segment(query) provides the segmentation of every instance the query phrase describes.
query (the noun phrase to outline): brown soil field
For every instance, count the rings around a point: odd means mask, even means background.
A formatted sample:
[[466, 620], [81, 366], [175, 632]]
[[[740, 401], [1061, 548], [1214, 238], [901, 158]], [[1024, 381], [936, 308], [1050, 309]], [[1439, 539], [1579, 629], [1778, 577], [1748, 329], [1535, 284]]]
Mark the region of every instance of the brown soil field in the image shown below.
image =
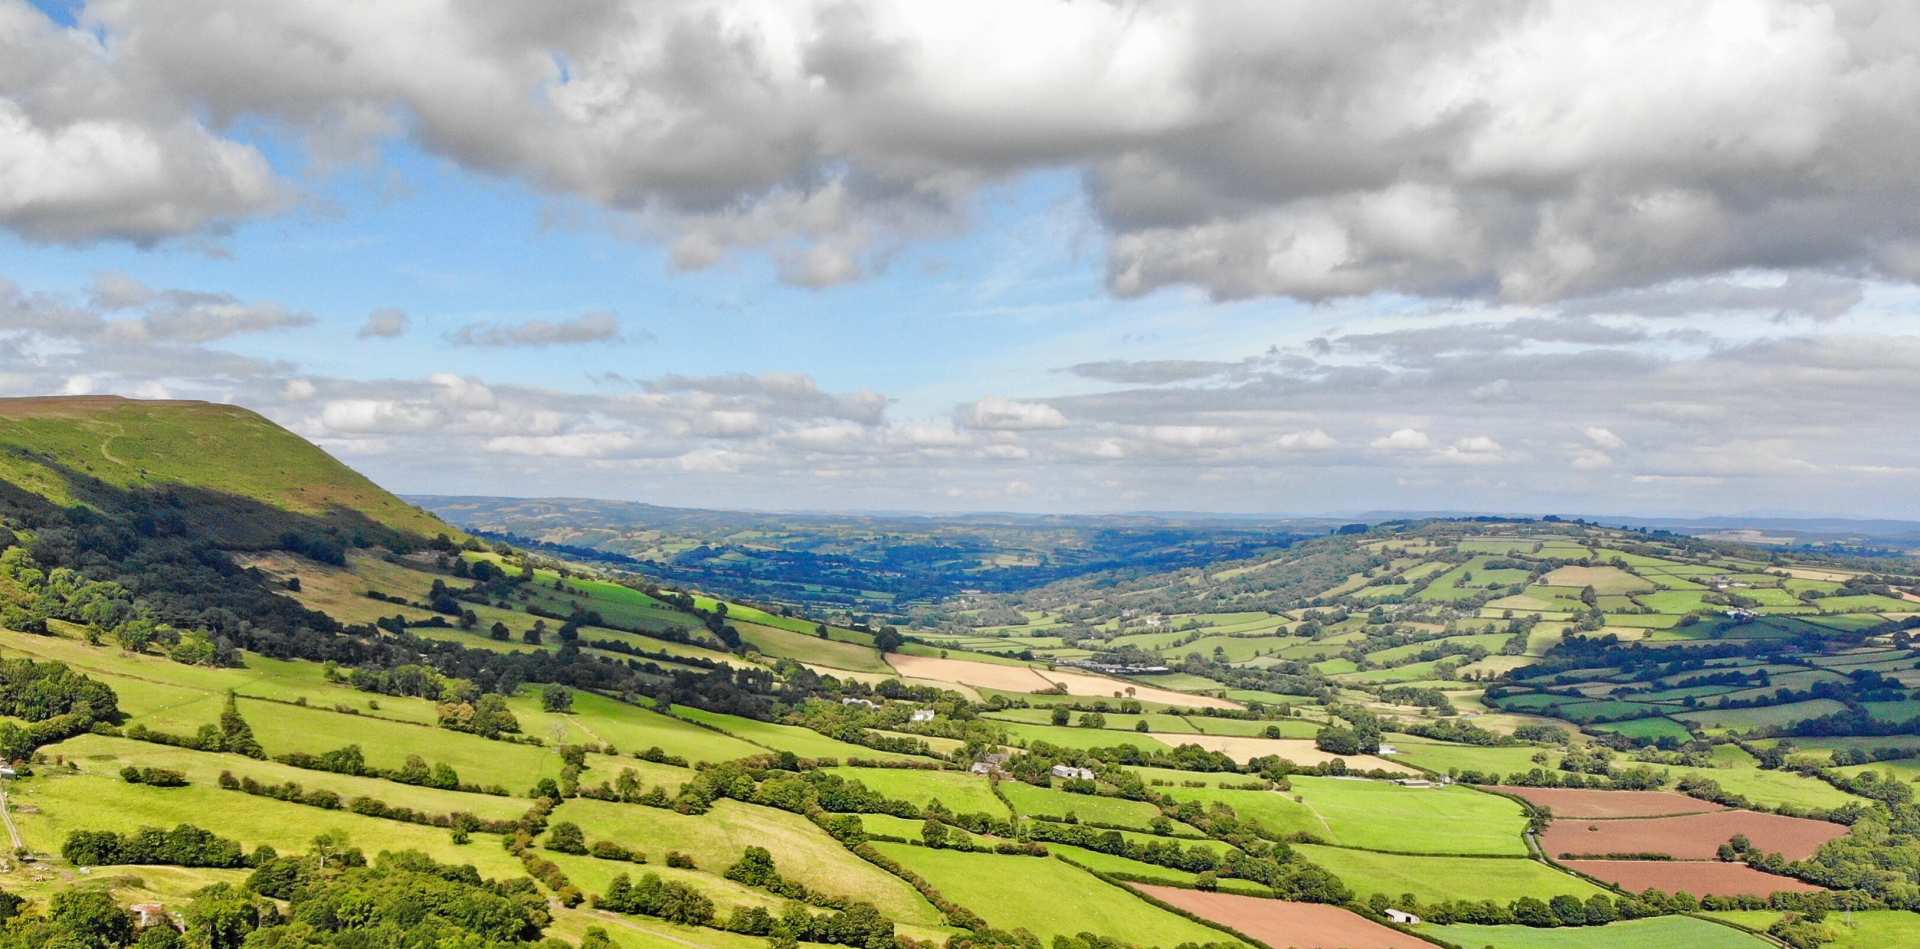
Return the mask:
[[1543, 837], [1542, 844], [1548, 854], [1558, 857], [1563, 854], [1583, 855], [1663, 853], [1680, 860], [1713, 860], [1718, 847], [1736, 834], [1744, 834], [1760, 851], [1781, 853], [1793, 860], [1811, 856], [1823, 843], [1846, 834], [1846, 827], [1827, 822], [1740, 810], [1723, 811], [1675, 817], [1607, 820], [1555, 819]]
[[1343, 909], [1330, 905], [1287, 901], [1146, 884], [1130, 884], [1135, 888], [1168, 904], [1222, 924], [1275, 947], [1294, 947], [1298, 949], [1430, 949], [1431, 944]]
[[1222, 752], [1241, 765], [1254, 758], [1274, 754], [1297, 765], [1312, 766], [1340, 757], [1350, 770], [1365, 771], [1375, 769], [1404, 774], [1416, 774], [1413, 769], [1376, 756], [1366, 755], [1336, 755], [1319, 750], [1312, 739], [1276, 739], [1194, 734], [1152, 734], [1152, 738], [1171, 747], [1187, 744], [1196, 744], [1208, 750]]
[[889, 653], [886, 660], [901, 676], [1016, 692], [1044, 691], [1057, 683], [1065, 684], [1069, 694], [1110, 698], [1132, 687], [1134, 699], [1184, 707], [1242, 708], [1239, 704], [1221, 699], [1138, 685], [1083, 673], [1036, 669], [1029, 667]]
[[1806, 892], [1819, 891], [1820, 887], [1792, 878], [1765, 873], [1738, 863], [1666, 861], [1561, 861], [1565, 866], [1592, 877], [1612, 883], [1630, 892], [1637, 893], [1649, 887], [1668, 892], [1684, 891], [1697, 896], [1719, 895], [1726, 896], [1749, 895], [1764, 896], [1778, 891]]
[[1723, 805], [1672, 792], [1650, 791], [1621, 791], [1505, 786], [1496, 786], [1492, 789], [1522, 798], [1534, 804], [1549, 808], [1556, 819], [1573, 818], [1639, 818], [1694, 814], [1725, 810]]

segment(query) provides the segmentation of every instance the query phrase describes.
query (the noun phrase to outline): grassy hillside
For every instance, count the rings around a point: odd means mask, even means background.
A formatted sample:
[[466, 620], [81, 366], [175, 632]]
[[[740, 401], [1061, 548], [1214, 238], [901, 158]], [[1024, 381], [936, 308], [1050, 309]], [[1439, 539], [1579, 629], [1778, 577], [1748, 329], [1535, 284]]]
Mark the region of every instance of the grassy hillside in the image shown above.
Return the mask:
[[148, 498], [169, 498], [191, 505], [214, 507], [229, 517], [203, 517], [202, 524], [227, 542], [251, 546], [273, 541], [272, 526], [256, 507], [285, 512], [350, 532], [378, 529], [425, 538], [458, 531], [391, 494], [305, 440], [251, 411], [234, 406], [182, 401], [139, 401], [107, 396], [0, 399], [0, 482], [57, 504], [109, 508]]

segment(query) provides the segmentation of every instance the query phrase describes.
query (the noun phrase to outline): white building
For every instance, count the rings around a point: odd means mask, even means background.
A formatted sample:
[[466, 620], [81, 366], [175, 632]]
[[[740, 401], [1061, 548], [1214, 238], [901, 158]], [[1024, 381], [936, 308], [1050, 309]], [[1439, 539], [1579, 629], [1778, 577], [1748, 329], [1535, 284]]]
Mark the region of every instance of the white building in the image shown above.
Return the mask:
[[1395, 923], [1409, 926], [1418, 925], [1423, 921], [1417, 915], [1401, 910], [1389, 908], [1384, 912], [1389, 920]]
[[1071, 780], [1095, 780], [1095, 773], [1090, 769], [1063, 764], [1055, 764], [1051, 770], [1051, 774], [1056, 777]]
[[910, 719], [915, 723], [932, 722], [936, 717], [936, 712], [932, 709], [917, 709], [912, 712]]

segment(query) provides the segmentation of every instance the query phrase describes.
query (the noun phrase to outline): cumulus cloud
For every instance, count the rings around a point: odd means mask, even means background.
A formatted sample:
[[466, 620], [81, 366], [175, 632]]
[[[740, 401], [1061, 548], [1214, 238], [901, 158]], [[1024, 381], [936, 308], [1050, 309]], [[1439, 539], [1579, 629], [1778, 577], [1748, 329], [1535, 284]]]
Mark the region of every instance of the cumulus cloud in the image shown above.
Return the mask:
[[972, 429], [1007, 431], [1057, 429], [1064, 428], [1069, 424], [1066, 415], [1052, 405], [1036, 402], [1017, 401], [990, 395], [977, 401], [960, 412], [960, 423]]
[[138, 79], [110, 50], [110, 41], [87, 30], [63, 28], [24, 3], [8, 3], [0, 7], [0, 115], [0, 224], [31, 240], [76, 244], [116, 237], [144, 245], [175, 236], [223, 229], [236, 219], [275, 210], [285, 205], [286, 193], [260, 151], [207, 129], [195, 116], [190, 103]]
[[1376, 438], [1370, 444], [1372, 448], [1391, 451], [1414, 451], [1428, 449], [1431, 445], [1431, 439], [1425, 432], [1410, 428], [1402, 428]]
[[298, 328], [314, 324], [313, 316], [273, 301], [245, 301], [227, 293], [177, 289], [156, 289], [128, 275], [111, 271], [97, 276], [82, 301], [42, 292], [30, 292], [0, 278], [0, 330], [29, 331], [68, 340], [96, 340], [121, 343], [196, 344], [212, 342], [240, 335]]
[[404, 335], [410, 326], [410, 319], [405, 312], [394, 308], [381, 308], [371, 312], [356, 334], [358, 339], [392, 339]]
[[[898, 244], [962, 228], [981, 189], [1038, 169], [1076, 168], [1106, 241], [1108, 286], [1125, 295], [1186, 283], [1221, 298], [1276, 294], [1311, 299], [1382, 292], [1535, 301], [1585, 297], [1756, 268], [1920, 278], [1920, 247], [1907, 212], [1920, 195], [1906, 162], [1920, 136], [1920, 64], [1896, 38], [1920, 34], [1920, 13], [1907, 6], [1773, 0], [1746, 4], [1282, 4], [1239, 2], [1149, 6], [996, 0], [938, 7], [824, 0], [743, 7], [711, 0], [583, 7], [561, 22], [500, 6], [330, 5], [264, 0], [237, 19], [222, 0], [95, 0], [72, 31], [16, 4], [0, 22], [1, 81], [0, 222], [36, 239], [166, 236], [271, 209], [280, 189], [257, 150], [217, 131], [260, 118], [301, 133], [316, 156], [361, 156], [399, 138], [475, 172], [508, 177], [609, 213], [629, 232], [668, 242], [678, 266], [707, 266], [743, 248], [762, 248], [793, 283], [824, 286], [872, 274]], [[1845, 310], [1846, 289], [1804, 286], [1782, 310], [1822, 316]]]

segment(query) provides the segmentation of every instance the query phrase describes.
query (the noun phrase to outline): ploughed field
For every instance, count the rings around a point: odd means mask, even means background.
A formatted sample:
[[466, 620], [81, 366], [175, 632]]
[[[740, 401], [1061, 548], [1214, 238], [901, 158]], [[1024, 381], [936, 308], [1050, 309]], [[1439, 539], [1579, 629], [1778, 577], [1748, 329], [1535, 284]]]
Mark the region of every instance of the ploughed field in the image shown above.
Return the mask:
[[1541, 838], [1547, 852], [1558, 857], [1573, 857], [1641, 854], [1662, 854], [1677, 860], [1713, 860], [1719, 847], [1738, 835], [1746, 837], [1757, 851], [1780, 853], [1793, 860], [1812, 856], [1822, 844], [1844, 835], [1848, 828], [1834, 823], [1741, 810], [1725, 810], [1707, 813], [1667, 817], [1603, 819], [1556, 818]]
[[1744, 864], [1709, 861], [1570, 860], [1561, 862], [1569, 868], [1634, 893], [1653, 888], [1667, 892], [1686, 892], [1698, 896], [1765, 896], [1778, 892], [1815, 892], [1823, 888], [1796, 879], [1762, 872]]
[[1136, 890], [1185, 911], [1229, 927], [1272, 946], [1287, 946], [1302, 949], [1426, 949], [1430, 943], [1338, 907], [1322, 904], [1284, 901], [1150, 884], [1132, 884]]

